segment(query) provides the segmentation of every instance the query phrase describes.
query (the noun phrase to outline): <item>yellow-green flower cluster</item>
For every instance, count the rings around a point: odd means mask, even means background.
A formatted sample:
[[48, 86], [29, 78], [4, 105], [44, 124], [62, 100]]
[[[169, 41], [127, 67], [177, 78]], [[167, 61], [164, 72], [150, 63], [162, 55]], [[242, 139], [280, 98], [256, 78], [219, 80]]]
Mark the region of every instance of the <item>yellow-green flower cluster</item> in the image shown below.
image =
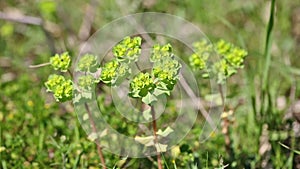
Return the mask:
[[102, 70], [100, 78], [103, 82], [109, 85], [115, 85], [117, 81], [123, 79], [130, 71], [128, 65], [124, 63], [118, 62], [117, 60], [113, 60], [105, 64], [102, 68]]
[[165, 46], [160, 46], [159, 44], [155, 44], [152, 49], [151, 57], [150, 58], [151, 62], [156, 62], [166, 58], [170, 58], [173, 57], [172, 50], [172, 46], [169, 44], [163, 45]]
[[63, 76], [54, 74], [52, 76], [51, 74], [48, 78], [47, 82], [45, 82], [45, 86], [46, 86], [48, 92], [53, 92], [51, 91], [55, 90], [56, 87], [61, 84], [65, 81], [65, 78]]
[[[217, 77], [218, 83], [222, 83], [229, 77], [236, 73], [238, 68], [243, 68], [244, 64], [243, 66], [244, 58], [246, 57], [247, 53], [245, 50], [235, 46], [233, 44], [226, 42], [223, 40], [219, 40], [214, 46], [210, 44], [206, 40], [202, 40], [199, 42], [194, 43], [195, 53], [191, 55], [189, 59], [191, 67], [195, 70], [201, 70], [205, 69], [207, 71], [201, 76], [205, 77], [212, 76]], [[218, 52], [216, 53], [221, 56], [220, 60], [209, 65], [209, 58], [212, 54], [213, 50], [214, 51]]]
[[47, 91], [50, 92], [52, 92], [57, 102], [62, 102], [73, 99], [72, 98], [73, 90], [73, 84], [71, 80], [66, 80], [63, 76], [54, 74], [49, 76], [47, 81], [45, 83], [46, 88], [47, 86]]
[[86, 55], [82, 56], [78, 62], [78, 67], [76, 68], [80, 71], [87, 72], [95, 72], [97, 70], [98, 66], [98, 64], [96, 56], [89, 54], [84, 54]]
[[166, 57], [166, 59], [159, 62], [156, 62], [154, 63], [153, 72], [154, 77], [158, 79], [158, 83], [165, 83], [168, 87], [169, 89], [173, 89], [173, 87], [178, 79], [178, 74], [181, 67], [181, 65], [177, 60], [169, 58], [167, 59]]
[[145, 96], [150, 92], [154, 90], [155, 86], [153, 79], [149, 73], [139, 73], [130, 83], [130, 92], [131, 90], [130, 95], [133, 97], [143, 97]]
[[167, 86], [168, 90], [172, 90], [178, 79], [179, 68], [180, 69], [181, 68], [181, 64], [175, 59], [174, 60], [174, 55], [172, 52], [172, 45], [168, 44], [161, 46], [159, 44], [155, 44], [152, 49], [151, 58], [150, 56], [150, 61], [154, 63], [152, 71], [153, 75], [156, 79], [158, 87]]
[[195, 42], [193, 45], [195, 52], [190, 56], [189, 60], [191, 67], [195, 70], [202, 70], [207, 68], [207, 64], [206, 63], [209, 57], [209, 56], [213, 50], [213, 49], [212, 45], [206, 40], [204, 39], [198, 42]]
[[225, 60], [220, 60], [220, 61], [215, 63], [213, 66], [214, 66], [214, 70], [217, 74], [217, 77], [218, 83], [223, 83], [227, 78], [231, 76], [237, 72], [237, 70], [229, 65], [228, 64]]
[[81, 88], [90, 90], [92, 85], [95, 83], [95, 78], [91, 75], [83, 75], [85, 76], [80, 76], [78, 79], [78, 84]]
[[221, 40], [217, 42], [216, 47], [216, 51], [220, 54], [222, 58], [224, 58], [229, 65], [235, 68], [242, 68], [243, 66], [244, 58], [246, 57], [247, 53], [245, 50], [235, 46], [233, 44], [223, 41], [225, 40]]
[[50, 59], [50, 63], [52, 67], [56, 70], [58, 70], [62, 72], [66, 72], [70, 66], [71, 64], [71, 58], [69, 54], [67, 53], [69, 52], [67, 52], [60, 54], [56, 54], [52, 57]]
[[129, 38], [131, 37], [127, 36], [118, 44], [113, 48], [113, 53], [116, 58], [121, 61], [131, 62], [132, 61], [136, 61], [141, 52], [141, 45], [142, 39], [139, 37]]

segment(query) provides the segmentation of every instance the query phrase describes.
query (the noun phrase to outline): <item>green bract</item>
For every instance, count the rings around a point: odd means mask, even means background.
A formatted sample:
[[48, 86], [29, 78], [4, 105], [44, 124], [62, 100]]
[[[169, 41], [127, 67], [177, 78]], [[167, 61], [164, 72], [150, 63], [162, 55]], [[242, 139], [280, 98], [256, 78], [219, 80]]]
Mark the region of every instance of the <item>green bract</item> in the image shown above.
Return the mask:
[[85, 54], [85, 55], [81, 57], [78, 63], [78, 67], [76, 68], [80, 71], [87, 72], [95, 72], [97, 70], [98, 66], [97, 57], [93, 55], [89, 54]]
[[70, 66], [71, 60], [70, 56], [69, 56], [68, 52], [64, 52], [66, 53], [59, 54], [61, 55], [57, 54], [50, 58], [50, 63], [55, 70], [60, 70], [62, 72], [66, 72]]
[[160, 46], [159, 44], [155, 44], [152, 49], [152, 51], [150, 59], [151, 62], [156, 62], [166, 58], [171, 58], [173, 56], [172, 51], [172, 46], [169, 44], [163, 45], [165, 46]]
[[129, 95], [133, 97], [143, 97], [147, 95], [148, 93], [153, 91], [155, 87], [154, 81], [149, 73], [139, 73], [138, 75], [134, 77], [134, 78], [130, 83], [130, 93]]
[[120, 61], [125, 61], [127, 62], [136, 61], [141, 52], [141, 45], [142, 39], [139, 37], [130, 38], [129, 36], [127, 37], [126, 37], [118, 44], [113, 48], [113, 53], [116, 58]]
[[63, 76], [54, 74], [49, 76], [47, 81], [45, 83], [46, 88], [47, 86], [47, 91], [53, 93], [56, 100], [56, 101], [61, 102], [62, 102], [73, 99], [72, 98], [73, 90], [73, 84], [71, 80], [66, 80]]
[[[223, 40], [219, 40], [214, 46], [214, 47], [205, 40], [202, 40], [199, 42], [194, 43], [195, 53], [191, 55], [189, 59], [190, 63], [190, 66], [195, 70], [204, 70], [204, 68], [206, 72], [201, 76], [205, 77], [212, 76], [217, 77], [217, 79], [218, 83], [222, 83], [229, 77], [236, 73], [238, 68], [243, 68], [244, 57], [245, 58], [247, 54], [247, 52], [246, 51], [238, 47], [237, 47], [230, 43], [226, 42]], [[213, 51], [217, 52], [217, 54], [221, 56], [221, 60], [210, 64], [209, 62], [209, 58], [212, 54]]]

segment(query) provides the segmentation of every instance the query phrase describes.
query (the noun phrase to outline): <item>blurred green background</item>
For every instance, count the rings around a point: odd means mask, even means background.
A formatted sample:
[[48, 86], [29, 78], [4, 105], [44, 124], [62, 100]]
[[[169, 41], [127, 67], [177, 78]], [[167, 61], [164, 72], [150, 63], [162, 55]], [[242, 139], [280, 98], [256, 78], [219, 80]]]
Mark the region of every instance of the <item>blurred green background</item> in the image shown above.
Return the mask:
[[[195, 126], [189, 135], [171, 152], [166, 153], [164, 161], [167, 168], [191, 168], [197, 164], [198, 168], [219, 168], [228, 164], [227, 168], [300, 168], [300, 143], [300, 112], [299, 108], [300, 88], [299, 80], [300, 76], [300, 1], [294, 0], [275, 0], [274, 24], [271, 33], [271, 41], [266, 44], [267, 31], [270, 15], [271, 1], [263, 0], [242, 1], [237, 0], [100, 0], [85, 1], [81, 0], [64, 1], [60, 0], [0, 0], [0, 138], [0, 168], [101, 168], [94, 143], [89, 141], [81, 128], [71, 103], [58, 104], [45, 90], [43, 83], [52, 72], [51, 68], [47, 67], [36, 69], [30, 69], [29, 65], [48, 62], [50, 56], [56, 53], [67, 51], [76, 56], [80, 47], [93, 33], [106, 24], [124, 15], [141, 12], [161, 12], [176, 15], [184, 18], [198, 26], [213, 41], [221, 38], [236, 45], [244, 48], [249, 52], [245, 62], [245, 68], [227, 82], [227, 98], [226, 107], [231, 108], [238, 106], [230, 117], [222, 119], [222, 123], [209, 140], [203, 143], [198, 143], [199, 126]], [[122, 158], [109, 153], [105, 153], [107, 165], [112, 168], [158, 168], [151, 158], [122, 160]], [[107, 117], [111, 125], [121, 131], [130, 133], [133, 129], [121, 119], [113, 118], [113, 104], [107, 102], [107, 95], [98, 97], [99, 102], [106, 103], [101, 109], [107, 112], [112, 112]], [[271, 57], [267, 83], [263, 79], [267, 63], [266, 52], [268, 43]], [[225, 142], [230, 137], [230, 143]], [[266, 89], [262, 86], [267, 84]]]

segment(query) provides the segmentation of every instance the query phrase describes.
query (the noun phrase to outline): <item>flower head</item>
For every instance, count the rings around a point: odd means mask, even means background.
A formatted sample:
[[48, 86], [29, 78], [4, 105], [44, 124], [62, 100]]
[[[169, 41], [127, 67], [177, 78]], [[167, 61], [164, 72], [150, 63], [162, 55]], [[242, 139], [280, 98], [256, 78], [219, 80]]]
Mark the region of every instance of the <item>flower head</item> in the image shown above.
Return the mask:
[[76, 68], [80, 71], [87, 72], [95, 72], [97, 70], [98, 66], [98, 64], [96, 56], [89, 54], [85, 54], [85, 55], [81, 57], [78, 63], [78, 67]]
[[173, 47], [169, 44], [163, 45], [165, 46], [160, 46], [159, 44], [155, 44], [152, 49], [151, 58], [150, 57], [151, 62], [155, 62], [160, 61], [164, 59], [173, 57], [172, 48]]
[[143, 97], [147, 95], [148, 93], [154, 90], [155, 86], [154, 82], [150, 74], [148, 73], [139, 73], [130, 83], [130, 95], [133, 97]]
[[132, 61], [136, 61], [141, 52], [141, 45], [142, 39], [139, 37], [129, 38], [131, 37], [127, 36], [119, 43], [113, 48], [113, 53], [116, 58], [120, 61], [130, 62]]
[[65, 80], [65, 78], [63, 76], [54, 74], [49, 76], [47, 82], [46, 80], [45, 85], [47, 89], [47, 91], [52, 92], [54, 90], [55, 90], [56, 87], [62, 84]]
[[67, 53], [69, 52], [64, 52], [66, 53], [58, 54], [57, 54], [50, 58], [50, 63], [55, 70], [60, 70], [62, 72], [66, 72], [70, 66], [71, 64], [71, 58], [69, 54]]
[[158, 82], [158, 84], [163, 83], [167, 84], [166, 85], [169, 89], [173, 89], [173, 87], [178, 79], [178, 76], [181, 65], [177, 60], [169, 58], [169, 59], [162, 60], [161, 62], [156, 62], [154, 63], [153, 72], [154, 77], [157, 78]]
[[47, 91], [50, 92], [52, 92], [54, 94], [54, 98], [59, 102], [62, 102], [73, 99], [72, 98], [73, 90], [73, 84], [71, 80], [66, 80], [63, 76], [54, 74], [49, 76], [47, 81], [45, 83], [46, 88], [47, 86]]
[[82, 75], [84, 76], [80, 76], [78, 79], [78, 84], [81, 88], [90, 90], [92, 85], [95, 83], [95, 78], [91, 75]]

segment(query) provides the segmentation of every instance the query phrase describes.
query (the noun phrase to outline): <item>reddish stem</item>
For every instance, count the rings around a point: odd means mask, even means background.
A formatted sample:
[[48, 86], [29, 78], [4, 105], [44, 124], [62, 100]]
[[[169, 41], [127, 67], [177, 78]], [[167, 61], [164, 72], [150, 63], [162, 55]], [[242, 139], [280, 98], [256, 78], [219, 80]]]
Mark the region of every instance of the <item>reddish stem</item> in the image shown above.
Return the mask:
[[[99, 141], [97, 137], [96, 142], [98, 154], [103, 168], [103, 169], [107, 169], [106, 168], [104, 157], [103, 155], [101, 146]], [[97, 133], [97, 129], [94, 121], [92, 118], [92, 115], [88, 106], [86, 102], [84, 105], [85, 105], [85, 109], [87, 110], [90, 122], [92, 126], [92, 129], [94, 133]]]
[[[156, 135], [157, 130], [157, 126], [156, 122], [155, 111], [153, 106], [151, 106], [151, 112], [153, 121], [152, 122], [153, 129], [154, 139], [155, 144], [158, 144], [157, 133]], [[163, 169], [162, 165], [161, 156], [159, 151], [157, 151], [157, 157], [158, 169]]]

